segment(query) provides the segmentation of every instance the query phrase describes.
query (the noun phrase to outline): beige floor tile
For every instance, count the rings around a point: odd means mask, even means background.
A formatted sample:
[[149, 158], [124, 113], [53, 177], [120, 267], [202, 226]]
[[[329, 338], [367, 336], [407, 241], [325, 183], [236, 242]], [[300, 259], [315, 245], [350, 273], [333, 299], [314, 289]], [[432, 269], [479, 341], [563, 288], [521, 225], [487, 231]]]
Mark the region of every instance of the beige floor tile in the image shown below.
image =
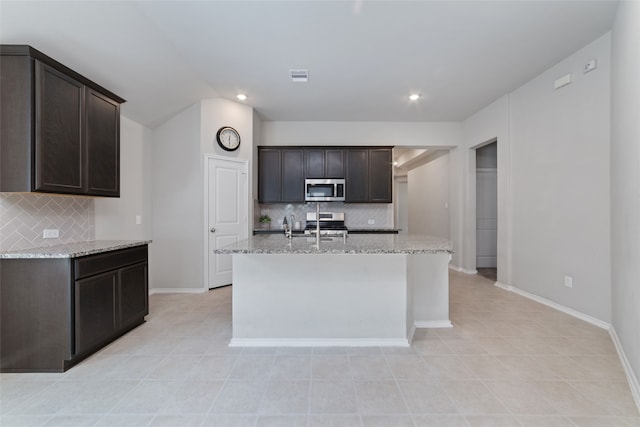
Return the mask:
[[422, 379], [424, 380], [430, 378], [430, 370], [423, 359], [418, 355], [387, 355], [386, 357], [389, 368], [394, 377], [398, 380], [418, 380]]
[[360, 416], [356, 415], [311, 415], [309, 418], [309, 427], [356, 427], [361, 425]]
[[311, 373], [311, 354], [307, 355], [284, 355], [276, 356], [270, 371], [270, 378], [273, 379], [283, 380], [310, 379]]
[[223, 387], [218, 397], [215, 401], [210, 412], [216, 413], [235, 414], [256, 414], [266, 386], [266, 381], [236, 381], [228, 380]]
[[488, 381], [484, 383], [491, 391], [496, 398], [513, 414], [524, 415], [557, 415], [558, 412], [547, 397], [540, 382], [528, 381], [507, 382], [501, 381]]
[[90, 427], [95, 425], [100, 420], [100, 416], [92, 415], [56, 415], [46, 422], [45, 427]]
[[363, 427], [413, 427], [414, 425], [413, 421], [411, 417], [407, 415], [366, 415], [362, 417], [362, 423]]
[[353, 379], [359, 380], [380, 379], [393, 379], [392, 373], [387, 363], [385, 356], [381, 355], [365, 356], [361, 355], [353, 356], [349, 356], [350, 362], [350, 367]]
[[260, 414], [278, 415], [283, 414], [307, 414], [309, 407], [309, 400], [310, 380], [304, 381], [270, 381], [267, 385], [258, 410]]
[[622, 417], [614, 417], [570, 417], [571, 421], [576, 425], [582, 427], [636, 427], [640, 426], [640, 419], [636, 418]]
[[51, 419], [51, 415], [41, 415], [37, 416], [33, 415], [14, 415], [0, 414], [0, 425], [8, 427], [39, 427], [43, 426]]
[[416, 414], [437, 414], [456, 413], [457, 409], [453, 402], [446, 394], [439, 381], [398, 381], [398, 385], [401, 391], [405, 401], [411, 413]]
[[614, 415], [621, 416], [640, 417], [640, 414], [636, 406], [630, 391], [629, 386], [626, 382], [610, 382], [606, 381], [590, 382], [581, 381], [583, 382], [569, 382], [570, 385], [579, 393], [585, 396], [591, 400], [596, 401], [607, 407], [609, 412]]
[[442, 381], [441, 383], [446, 394], [453, 402], [458, 412], [462, 414], [507, 414], [508, 412], [504, 405], [494, 397], [488, 388], [480, 381]]
[[466, 421], [473, 427], [520, 427], [520, 424], [516, 418], [512, 416], [498, 416], [480, 415], [475, 416], [466, 416]]
[[516, 418], [523, 427], [577, 427], [569, 418], [562, 416], [547, 416], [544, 415], [540, 416], [517, 416]]
[[405, 404], [399, 389], [394, 381], [377, 380], [379, 381], [356, 381], [355, 386], [360, 410], [362, 415], [396, 414], [408, 414], [408, 409]]
[[279, 416], [267, 415], [258, 417], [256, 423], [256, 427], [306, 427], [308, 422], [307, 416], [298, 415], [288, 416]]
[[149, 427], [198, 427], [203, 423], [204, 415], [183, 415], [157, 415], [149, 425]]
[[224, 414], [209, 414], [204, 420], [201, 427], [254, 427], [257, 417], [253, 415], [246, 415]]
[[470, 424], [466, 420], [464, 416], [458, 415], [414, 415], [414, 422], [416, 427], [470, 427]]
[[329, 381], [314, 381], [311, 386], [311, 397], [310, 412], [313, 414], [354, 414], [358, 412], [358, 404], [355, 389], [355, 384], [351, 381], [339, 381], [331, 380]]
[[312, 360], [312, 378], [315, 380], [346, 379], [352, 379], [349, 357], [345, 354], [314, 354]]

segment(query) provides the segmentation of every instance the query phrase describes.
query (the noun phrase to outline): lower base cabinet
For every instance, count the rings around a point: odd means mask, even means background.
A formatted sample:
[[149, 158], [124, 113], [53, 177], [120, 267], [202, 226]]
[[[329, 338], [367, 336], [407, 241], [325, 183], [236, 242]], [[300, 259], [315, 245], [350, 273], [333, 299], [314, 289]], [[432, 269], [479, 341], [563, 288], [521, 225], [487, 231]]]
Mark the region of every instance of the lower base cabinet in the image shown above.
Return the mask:
[[148, 312], [148, 245], [134, 247], [71, 259], [3, 259], [0, 270], [0, 305], [1, 313], [0, 336], [0, 372], [62, 372], [143, 322]]

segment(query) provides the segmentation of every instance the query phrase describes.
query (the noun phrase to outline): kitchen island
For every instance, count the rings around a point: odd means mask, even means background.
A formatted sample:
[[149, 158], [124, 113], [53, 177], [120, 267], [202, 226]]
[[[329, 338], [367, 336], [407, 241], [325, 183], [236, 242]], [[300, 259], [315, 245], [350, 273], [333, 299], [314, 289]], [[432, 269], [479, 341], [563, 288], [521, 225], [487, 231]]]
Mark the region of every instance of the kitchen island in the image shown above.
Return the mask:
[[290, 240], [282, 235], [256, 235], [214, 252], [233, 254], [233, 334], [229, 346], [409, 346], [416, 327], [450, 327], [448, 300], [448, 265], [452, 251], [449, 240], [422, 235], [382, 234], [364, 235], [321, 239], [319, 247], [314, 237], [293, 236]]

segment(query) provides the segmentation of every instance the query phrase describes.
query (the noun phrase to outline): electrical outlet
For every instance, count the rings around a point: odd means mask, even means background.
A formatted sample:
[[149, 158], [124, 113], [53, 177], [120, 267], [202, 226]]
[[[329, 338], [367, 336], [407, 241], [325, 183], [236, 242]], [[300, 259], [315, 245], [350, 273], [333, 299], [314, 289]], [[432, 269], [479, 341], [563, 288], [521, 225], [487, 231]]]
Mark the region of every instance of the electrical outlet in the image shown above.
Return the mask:
[[564, 286], [570, 288], [572, 288], [573, 284], [573, 280], [572, 276], [565, 275], [564, 278]]
[[136, 215], [135, 220], [135, 224], [137, 225], [141, 225], [142, 223], [142, 219], [141, 215]]
[[59, 230], [57, 229], [44, 229], [43, 232], [43, 237], [44, 239], [53, 238], [58, 238], [59, 236]]
[[369, 219], [368, 221], [368, 225], [373, 225], [375, 224], [375, 220], [373, 219]]

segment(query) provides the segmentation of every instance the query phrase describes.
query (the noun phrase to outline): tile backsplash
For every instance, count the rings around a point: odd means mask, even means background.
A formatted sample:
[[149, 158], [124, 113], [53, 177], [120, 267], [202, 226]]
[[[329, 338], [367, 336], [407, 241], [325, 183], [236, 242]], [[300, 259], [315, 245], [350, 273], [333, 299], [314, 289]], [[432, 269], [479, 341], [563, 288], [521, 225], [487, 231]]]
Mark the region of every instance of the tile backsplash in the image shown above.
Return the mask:
[[[94, 202], [92, 198], [84, 197], [28, 193], [0, 193], [0, 251], [25, 249], [42, 246], [49, 246], [66, 243], [91, 240], [95, 240], [94, 211]], [[59, 238], [43, 239], [43, 229], [59, 229]]]
[[[376, 228], [394, 228], [393, 215], [393, 204], [379, 204], [375, 203], [367, 204], [350, 204], [338, 202], [320, 202], [320, 211], [341, 212], [345, 212], [345, 225], [349, 228], [355, 229]], [[316, 208], [315, 203], [286, 204], [282, 203], [266, 204], [256, 203], [254, 210], [256, 216], [254, 223], [256, 229], [262, 228], [257, 219], [263, 214], [267, 214], [272, 218], [271, 227], [276, 229], [281, 228], [278, 222], [282, 220], [286, 215], [288, 220], [291, 214], [295, 215], [295, 220], [301, 222], [301, 228], [305, 227], [306, 212], [315, 212]], [[369, 220], [373, 220], [375, 224], [368, 224]]]

